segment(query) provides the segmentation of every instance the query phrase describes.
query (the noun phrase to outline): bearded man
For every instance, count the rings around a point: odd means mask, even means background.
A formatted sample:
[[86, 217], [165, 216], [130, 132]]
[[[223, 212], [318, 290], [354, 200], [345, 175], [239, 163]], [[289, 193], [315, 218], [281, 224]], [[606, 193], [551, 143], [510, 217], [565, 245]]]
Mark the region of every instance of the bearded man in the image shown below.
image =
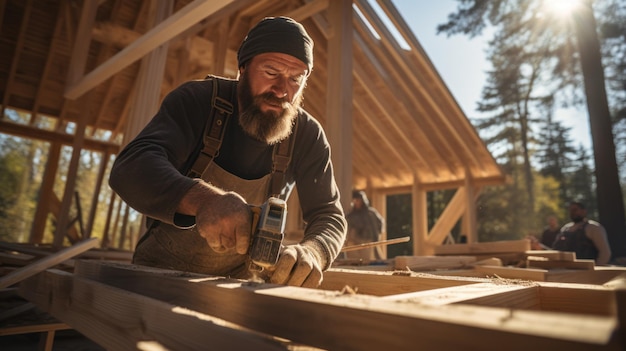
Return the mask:
[[569, 205], [569, 211], [571, 222], [564, 225], [552, 245], [553, 250], [576, 252], [576, 259], [593, 259], [597, 265], [604, 265], [608, 264], [611, 258], [611, 250], [605, 229], [601, 224], [588, 218], [586, 206], [582, 202], [576, 201], [571, 201]]
[[346, 222], [330, 158], [330, 146], [319, 122], [302, 108], [303, 91], [313, 67], [313, 42], [301, 24], [288, 17], [267, 17], [251, 29], [238, 50], [239, 80], [232, 80], [216, 77], [185, 83], [167, 95], [156, 115], [134, 140], [129, 143], [115, 160], [108, 183], [130, 206], [148, 217], [148, 229], [137, 245], [132, 263], [162, 268], [247, 279], [252, 277], [246, 262], [252, 231], [252, 215], [249, 205], [260, 205], [271, 196], [287, 199], [295, 185], [306, 226], [303, 239], [297, 244], [284, 247], [270, 279], [272, 283], [309, 287], [317, 287], [323, 279], [323, 271], [329, 268], [341, 249], [346, 235]]

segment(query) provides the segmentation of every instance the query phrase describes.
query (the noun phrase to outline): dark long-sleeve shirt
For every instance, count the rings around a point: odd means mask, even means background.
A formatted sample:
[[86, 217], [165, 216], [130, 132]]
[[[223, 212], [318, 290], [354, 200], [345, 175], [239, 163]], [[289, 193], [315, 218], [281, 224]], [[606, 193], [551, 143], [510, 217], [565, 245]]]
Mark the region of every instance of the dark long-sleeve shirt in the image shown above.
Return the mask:
[[[132, 142], [128, 144], [117, 157], [112, 169], [109, 182], [111, 187], [134, 209], [152, 218], [173, 225], [178, 204], [187, 192], [198, 181], [185, 176], [201, 148], [204, 128], [211, 109], [212, 85], [210, 79], [185, 83], [167, 95], [156, 115]], [[314, 241], [323, 248], [327, 257], [327, 268], [338, 254], [346, 236], [346, 224], [330, 158], [330, 147], [320, 123], [301, 108], [298, 117], [298, 126], [292, 158], [286, 173], [286, 194], [296, 185], [304, 220], [307, 224], [303, 241]], [[237, 101], [231, 101], [235, 110], [228, 123], [220, 151], [214, 162], [227, 171], [243, 179], [258, 179], [270, 173], [272, 166], [272, 147], [245, 134], [237, 122]]]

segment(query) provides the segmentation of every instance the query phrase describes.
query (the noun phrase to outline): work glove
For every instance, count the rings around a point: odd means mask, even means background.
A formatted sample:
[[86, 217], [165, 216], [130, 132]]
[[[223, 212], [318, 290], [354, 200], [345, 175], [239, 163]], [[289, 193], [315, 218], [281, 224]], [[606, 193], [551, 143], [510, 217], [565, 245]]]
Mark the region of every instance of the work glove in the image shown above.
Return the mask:
[[244, 199], [239, 194], [232, 192], [226, 192], [224, 194], [214, 197], [209, 201], [203, 202], [198, 208], [196, 215], [196, 223], [198, 232], [206, 241], [209, 246], [217, 253], [222, 253], [234, 248], [238, 254], [246, 254], [250, 242], [252, 222], [252, 216], [250, 208]]
[[317, 288], [321, 283], [323, 279], [322, 267], [323, 267], [325, 260], [320, 252], [320, 248], [314, 243], [308, 242], [306, 243], [286, 246], [280, 255], [270, 279], [270, 283], [311, 288]]

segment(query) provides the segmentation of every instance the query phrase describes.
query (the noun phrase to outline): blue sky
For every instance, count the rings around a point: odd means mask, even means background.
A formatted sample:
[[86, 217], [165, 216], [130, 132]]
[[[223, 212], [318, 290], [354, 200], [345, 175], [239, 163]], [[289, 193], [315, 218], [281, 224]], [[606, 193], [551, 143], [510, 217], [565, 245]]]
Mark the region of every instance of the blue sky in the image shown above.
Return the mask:
[[[448, 15], [456, 10], [457, 0], [393, 0], [394, 4], [410, 27], [454, 97], [467, 116], [471, 118], [481, 116], [476, 110], [476, 103], [480, 98], [482, 89], [486, 79], [485, 73], [490, 67], [490, 63], [486, 61], [484, 53], [491, 35], [470, 39], [464, 35], [456, 35], [448, 37], [444, 34], [436, 35], [436, 26], [443, 23], [447, 20]], [[564, 126], [571, 127], [570, 137], [575, 140], [576, 147], [581, 144], [587, 148], [591, 147], [591, 138], [586, 110], [562, 109], [556, 112], [555, 118], [562, 122]]]

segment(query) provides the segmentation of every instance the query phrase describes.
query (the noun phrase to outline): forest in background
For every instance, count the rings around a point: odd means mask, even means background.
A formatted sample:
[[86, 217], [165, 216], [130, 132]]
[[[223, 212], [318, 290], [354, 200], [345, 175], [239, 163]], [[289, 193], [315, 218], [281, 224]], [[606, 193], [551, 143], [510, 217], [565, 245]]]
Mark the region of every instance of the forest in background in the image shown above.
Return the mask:
[[[481, 118], [468, 116], [491, 152], [510, 180], [507, 185], [484, 188], [477, 202], [478, 238], [481, 242], [524, 238], [528, 235], [540, 236], [548, 215], [556, 215], [562, 225], [569, 221], [567, 206], [571, 200], [580, 201], [587, 205], [589, 218], [599, 220], [596, 168], [593, 150], [585, 149], [580, 142], [571, 138], [569, 129], [554, 119], [555, 110], [560, 107], [572, 107], [586, 110], [587, 99], [574, 23], [579, 9], [571, 5], [585, 6], [588, 1], [564, 0], [458, 0], [457, 12], [449, 14], [447, 21], [437, 26], [438, 34], [480, 36], [487, 27], [493, 29], [494, 35], [489, 42], [487, 55], [492, 67], [483, 86], [482, 97], [477, 103]], [[626, 201], [626, 3], [622, 0], [597, 0], [592, 3], [600, 47], [617, 164], [622, 206]], [[387, 231], [393, 238], [408, 235], [413, 231], [410, 217], [411, 195], [389, 196], [387, 203]], [[439, 191], [428, 194], [429, 218], [429, 230], [453, 195], [454, 191]], [[388, 247], [390, 255], [411, 254], [411, 243]], [[461, 233], [458, 223], [451, 234], [456, 241]]]
[[[573, 37], [559, 27], [552, 28], [534, 14], [540, 1], [459, 1], [459, 12], [439, 27], [440, 34], [457, 35], [478, 35], [487, 24], [497, 28], [496, 35], [490, 43], [489, 56], [493, 68], [484, 87], [481, 101], [477, 102], [485, 117], [469, 118], [511, 182], [503, 186], [485, 188], [480, 195], [477, 208], [479, 242], [517, 239], [541, 233], [547, 215], [555, 214], [563, 225], [568, 219], [566, 210], [569, 199], [581, 200], [587, 204], [590, 218], [598, 218], [593, 152], [584, 148], [570, 137], [568, 129], [552, 119], [557, 106], [584, 106], [585, 100], [581, 74]], [[0, 134], [0, 241], [27, 242], [50, 145], [45, 142]], [[626, 194], [626, 3], [616, 0], [597, 0], [594, 10], [601, 45], [607, 93], [611, 114], [617, 163], [619, 167], [622, 195]], [[110, 207], [113, 196], [109, 187], [104, 185], [100, 194], [91, 237], [103, 238], [105, 231], [109, 233], [107, 240], [122, 248], [133, 249], [142, 218], [119, 200]], [[81, 155], [76, 188], [79, 201], [74, 201], [71, 216], [86, 222], [92, 199], [94, 184], [103, 155], [85, 149]], [[411, 194], [389, 196], [387, 200], [387, 231], [392, 237], [411, 235]], [[436, 191], [428, 194], [429, 229], [433, 225], [455, 191]], [[62, 197], [72, 148], [63, 147], [54, 189], [58, 199]], [[7, 118], [16, 123], [24, 123], [30, 119], [22, 112], [6, 110]], [[410, 244], [389, 246], [389, 255], [410, 254]], [[43, 242], [51, 242], [55, 225], [51, 215], [46, 228]], [[107, 226], [118, 223], [128, 223], [128, 235], [122, 235], [124, 228]], [[456, 241], [461, 233], [458, 224], [451, 234]], [[104, 223], [110, 209], [113, 213], [114, 223]], [[38, 123], [52, 123], [50, 119], [40, 118]], [[41, 128], [54, 128], [43, 124]]]

